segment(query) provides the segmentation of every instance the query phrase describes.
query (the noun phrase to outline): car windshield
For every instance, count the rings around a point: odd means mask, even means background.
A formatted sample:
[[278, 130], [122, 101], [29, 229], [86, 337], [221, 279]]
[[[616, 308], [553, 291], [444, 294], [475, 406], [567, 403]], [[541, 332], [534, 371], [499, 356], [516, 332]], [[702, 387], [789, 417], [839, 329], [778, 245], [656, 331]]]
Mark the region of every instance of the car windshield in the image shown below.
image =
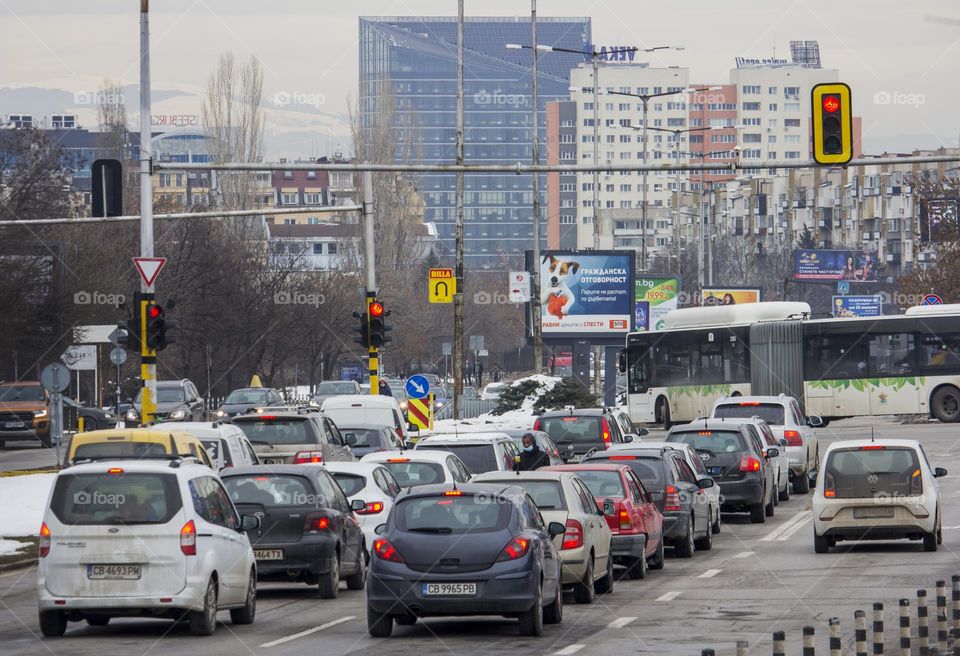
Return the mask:
[[546, 480], [529, 480], [512, 478], [495, 481], [483, 481], [487, 483], [495, 483], [505, 485], [517, 485], [525, 490], [541, 510], [563, 510], [567, 509], [561, 484], [557, 481]]
[[688, 444], [697, 451], [704, 451], [715, 454], [722, 453], [735, 453], [748, 450], [744, 437], [737, 431], [703, 430], [698, 431], [684, 431], [671, 434], [667, 436], [667, 442], [678, 442]]
[[769, 424], [780, 426], [784, 425], [784, 408], [781, 404], [749, 402], [739, 402], [741, 403], [720, 405], [715, 409], [714, 417], [719, 419], [736, 418], [748, 418], [757, 416]]
[[459, 533], [491, 532], [505, 528], [509, 520], [512, 504], [497, 501], [489, 498], [464, 494], [460, 496], [435, 496], [409, 499], [400, 502], [395, 512], [397, 528], [404, 531], [424, 532]]
[[445, 482], [445, 476], [443, 468], [439, 463], [431, 462], [388, 462], [383, 463], [391, 472], [401, 487], [410, 487]]
[[611, 471], [581, 470], [576, 472], [577, 476], [581, 478], [595, 497], [625, 497], [626, 495], [621, 477], [619, 472]]
[[226, 489], [235, 504], [252, 503], [269, 507], [286, 506], [309, 506], [320, 507], [327, 506], [326, 500], [316, 495], [308, 479], [304, 476], [249, 474], [251, 475], [228, 476], [223, 479]]
[[472, 474], [478, 474], [498, 470], [495, 448], [493, 444], [439, 444], [435, 445], [421, 444], [417, 449], [449, 451], [457, 455]]
[[67, 525], [154, 524], [165, 524], [180, 510], [182, 503], [175, 474], [147, 473], [120, 473], [113, 474], [103, 473], [76, 474], [58, 477], [51, 502], [51, 510], [60, 521]]
[[224, 402], [226, 404], [255, 404], [268, 402], [269, 396], [265, 390], [235, 390], [228, 396]]
[[356, 393], [356, 385], [352, 382], [343, 382], [335, 381], [333, 382], [324, 382], [319, 384], [316, 388], [315, 395], [344, 395]]
[[387, 446], [382, 443], [380, 430], [372, 429], [346, 428], [341, 427], [340, 431], [346, 443], [352, 447], [376, 447]]
[[245, 434], [254, 446], [265, 443], [271, 445], [294, 444], [315, 444], [316, 440], [309, 426], [309, 422], [306, 418], [282, 417], [269, 418], [263, 415], [262, 417], [236, 421], [235, 423]]
[[366, 478], [360, 475], [332, 472], [333, 476], [339, 484], [346, 496], [350, 497], [362, 491], [366, 485]]
[[[157, 392], [157, 403], [175, 403], [184, 401], [185, 397], [183, 389], [179, 387], [158, 387]], [[142, 404], [142, 388], [136, 396], [136, 404]]]
[[7, 387], [0, 387], [0, 402], [44, 402], [43, 388], [35, 385], [14, 385]]
[[602, 440], [601, 433], [600, 418], [593, 416], [576, 416], [567, 415], [563, 416], [541, 418], [540, 429], [549, 434], [553, 441], [558, 444], [576, 442], [597, 442]]
[[169, 455], [168, 445], [158, 442], [109, 441], [95, 443], [79, 444], [74, 451], [72, 459], [76, 461], [88, 459], [99, 460], [114, 458], [144, 458], [159, 457], [164, 458]]
[[584, 461], [593, 463], [622, 464], [628, 465], [641, 480], [645, 487], [649, 489], [661, 488], [665, 487], [666, 477], [665, 467], [662, 459], [658, 456], [622, 455], [604, 452], [592, 455]]
[[917, 454], [914, 449], [879, 446], [834, 450], [827, 460], [824, 480], [825, 496], [829, 498], [868, 498], [922, 495], [922, 477]]

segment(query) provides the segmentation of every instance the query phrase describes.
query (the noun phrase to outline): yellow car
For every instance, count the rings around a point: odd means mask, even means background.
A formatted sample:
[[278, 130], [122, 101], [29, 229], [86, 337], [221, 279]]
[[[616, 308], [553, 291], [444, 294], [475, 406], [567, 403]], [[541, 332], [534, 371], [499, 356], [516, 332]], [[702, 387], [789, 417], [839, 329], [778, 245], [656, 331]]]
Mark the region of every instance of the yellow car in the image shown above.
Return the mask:
[[84, 460], [131, 459], [167, 458], [174, 455], [197, 458], [201, 463], [213, 468], [212, 463], [201, 441], [191, 434], [181, 431], [146, 428], [135, 429], [109, 429], [78, 433], [71, 438], [64, 463], [68, 465]]

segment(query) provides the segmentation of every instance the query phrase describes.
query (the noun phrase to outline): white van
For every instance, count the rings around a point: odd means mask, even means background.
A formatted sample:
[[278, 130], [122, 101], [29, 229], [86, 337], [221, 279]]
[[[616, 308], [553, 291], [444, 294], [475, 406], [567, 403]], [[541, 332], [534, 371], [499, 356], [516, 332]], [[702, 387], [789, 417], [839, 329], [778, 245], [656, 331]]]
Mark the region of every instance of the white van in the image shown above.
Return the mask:
[[360, 425], [379, 425], [391, 427], [405, 443], [409, 442], [409, 438], [406, 420], [398, 402], [395, 398], [387, 396], [361, 395], [344, 395], [329, 398], [324, 401], [321, 409], [341, 430], [347, 428]]
[[175, 422], [177, 423], [158, 424], [153, 428], [164, 428], [185, 432], [195, 436], [204, 446], [217, 472], [226, 468], [254, 465], [260, 464], [259, 458], [242, 429], [232, 423], [216, 422]]

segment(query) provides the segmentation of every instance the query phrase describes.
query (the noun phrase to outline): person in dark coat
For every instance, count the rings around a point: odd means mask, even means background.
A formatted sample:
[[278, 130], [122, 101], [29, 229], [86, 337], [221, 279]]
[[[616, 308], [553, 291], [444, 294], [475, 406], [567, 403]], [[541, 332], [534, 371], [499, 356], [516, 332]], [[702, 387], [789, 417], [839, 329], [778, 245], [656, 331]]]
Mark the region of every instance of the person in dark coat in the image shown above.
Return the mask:
[[535, 436], [531, 433], [525, 433], [522, 438], [522, 444], [519, 467], [519, 471], [532, 471], [550, 464], [548, 456], [536, 443]]

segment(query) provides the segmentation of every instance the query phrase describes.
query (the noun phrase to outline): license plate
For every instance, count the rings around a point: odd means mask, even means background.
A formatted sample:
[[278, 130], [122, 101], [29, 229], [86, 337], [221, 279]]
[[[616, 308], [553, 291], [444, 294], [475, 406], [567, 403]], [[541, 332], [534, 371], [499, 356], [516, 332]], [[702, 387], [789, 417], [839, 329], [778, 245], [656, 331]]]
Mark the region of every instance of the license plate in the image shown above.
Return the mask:
[[717, 466], [713, 466], [708, 468], [707, 469], [708, 473], [712, 475], [717, 475], [721, 473], [722, 469], [721, 467]]
[[88, 579], [95, 580], [140, 580], [142, 565], [137, 565], [88, 565], [87, 568]]
[[283, 560], [284, 556], [284, 553], [282, 549], [258, 549], [254, 551], [256, 560]]
[[894, 507], [875, 506], [877, 507], [857, 507], [853, 509], [853, 515], [854, 519], [892, 518], [894, 517]]
[[423, 583], [423, 594], [426, 596], [476, 596], [476, 583]]
[[4, 424], [6, 428], [25, 428], [26, 426], [24, 422], [18, 421], [8, 421]]

